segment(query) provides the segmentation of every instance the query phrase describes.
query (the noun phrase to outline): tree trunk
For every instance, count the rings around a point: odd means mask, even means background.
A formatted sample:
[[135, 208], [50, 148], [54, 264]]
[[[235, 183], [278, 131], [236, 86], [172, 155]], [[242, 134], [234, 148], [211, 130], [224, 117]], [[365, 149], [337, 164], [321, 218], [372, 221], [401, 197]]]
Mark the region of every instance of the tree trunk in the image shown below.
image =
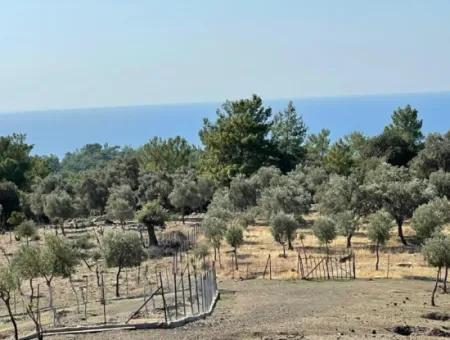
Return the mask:
[[352, 247], [352, 243], [351, 242], [353, 234], [349, 234], [347, 237], [347, 248], [351, 248]]
[[219, 245], [218, 250], [218, 255], [219, 263], [219, 267], [222, 268], [221, 258], [220, 247]]
[[404, 236], [403, 231], [402, 224], [403, 226], [403, 221], [397, 220], [398, 231], [398, 235], [402, 242], [405, 246], [408, 245]]
[[17, 340], [19, 339], [18, 332], [17, 324], [13, 313], [11, 308], [9, 295], [7, 298], [2, 298], [7, 308], [11, 323], [13, 324], [14, 334], [14, 339]]
[[47, 288], [48, 286], [49, 296], [49, 308], [52, 310], [53, 314], [53, 325], [56, 326], [57, 326], [57, 314], [56, 310], [53, 305], [53, 289], [51, 285], [51, 280], [46, 280]]
[[216, 247], [212, 247], [214, 248], [214, 260], [216, 263], [217, 259], [217, 248]]
[[60, 226], [61, 227], [61, 231], [64, 237], [66, 237], [65, 227], [64, 226], [64, 222], [62, 222]]
[[182, 223], [184, 226], [185, 222], [185, 211], [183, 208], [182, 213]]
[[379, 242], [377, 242], [376, 247], [376, 268], [375, 268], [377, 272], [379, 269]]
[[149, 240], [149, 246], [158, 246], [158, 241], [156, 237], [155, 230], [153, 225], [147, 225], [147, 229]]
[[120, 297], [120, 293], [119, 291], [120, 287], [119, 283], [121, 270], [122, 269], [120, 266], [116, 275], [116, 297]]
[[237, 253], [237, 248], [234, 249], [235, 261], [235, 269], [238, 270], [238, 266]]
[[437, 289], [440, 276], [441, 271], [441, 267], [439, 267], [438, 270], [437, 274], [436, 279], [435, 285], [433, 290], [431, 300], [431, 304], [433, 307], [436, 306], [435, 303], [435, 294]]
[[283, 250], [283, 257], [286, 258], [285, 244], [284, 243], [282, 244]]
[[78, 295], [75, 288], [72, 280], [72, 276], [69, 276], [69, 280], [71, 288], [74, 294], [76, 299], [77, 309], [77, 314], [80, 314], [80, 307]]
[[443, 293], [447, 293], [447, 289], [448, 273], [448, 266], [446, 266], [445, 271], [444, 279], [443, 284]]
[[291, 239], [289, 237], [288, 239], [288, 249], [290, 250], [294, 250]]

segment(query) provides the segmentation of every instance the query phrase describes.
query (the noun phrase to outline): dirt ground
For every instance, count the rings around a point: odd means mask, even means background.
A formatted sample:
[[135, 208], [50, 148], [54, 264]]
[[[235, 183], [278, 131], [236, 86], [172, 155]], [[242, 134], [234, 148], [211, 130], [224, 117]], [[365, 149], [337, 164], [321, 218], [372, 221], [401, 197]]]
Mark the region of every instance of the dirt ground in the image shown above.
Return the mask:
[[[389, 332], [388, 328], [398, 325], [420, 326], [430, 328], [450, 329], [450, 321], [437, 321], [425, 319], [422, 315], [429, 312], [450, 312], [450, 294], [437, 296], [438, 307], [430, 307], [430, 293], [433, 285], [430, 281], [395, 279], [359, 280], [338, 282], [334, 281], [314, 282], [297, 281], [263, 280], [233, 281], [227, 279], [219, 283], [221, 290], [221, 298], [211, 316], [203, 320], [189, 324], [177, 329], [137, 331], [108, 332], [100, 334], [54, 337], [54, 339], [131, 339], [135, 340], [146, 339], [340, 339], [350, 338], [358, 339], [367, 337], [401, 339], [406, 337]], [[413, 338], [428, 338], [422, 336]]]

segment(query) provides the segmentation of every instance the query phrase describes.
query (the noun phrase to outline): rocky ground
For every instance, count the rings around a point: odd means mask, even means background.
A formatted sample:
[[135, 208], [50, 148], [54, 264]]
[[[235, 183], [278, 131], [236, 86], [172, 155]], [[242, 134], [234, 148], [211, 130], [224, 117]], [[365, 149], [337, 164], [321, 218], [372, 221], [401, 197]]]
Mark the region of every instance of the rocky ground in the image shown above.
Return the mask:
[[318, 282], [263, 280], [236, 281], [226, 280], [219, 283], [221, 290], [221, 298], [212, 316], [176, 329], [123, 332], [109, 332], [98, 334], [64, 336], [58, 339], [132, 339], [136, 340], [145, 339], [309, 339], [380, 338], [401, 339], [406, 337], [392, 332], [391, 327], [403, 326], [397, 330], [404, 333], [412, 332], [411, 336], [415, 338], [438, 338], [426, 336], [431, 334], [440, 335], [450, 331], [450, 321], [439, 321], [426, 319], [423, 315], [431, 312], [440, 313], [441, 316], [450, 313], [450, 294], [437, 296], [438, 307], [430, 307], [430, 293], [433, 285], [431, 281], [392, 279]]

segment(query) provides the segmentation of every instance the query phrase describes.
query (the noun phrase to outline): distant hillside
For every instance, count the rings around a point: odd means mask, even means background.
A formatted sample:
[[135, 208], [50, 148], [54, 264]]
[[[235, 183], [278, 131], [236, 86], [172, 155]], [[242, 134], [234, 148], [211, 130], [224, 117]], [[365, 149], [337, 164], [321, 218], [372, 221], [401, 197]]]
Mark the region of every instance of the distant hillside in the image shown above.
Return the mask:
[[[167, 137], [181, 135], [193, 143], [199, 144], [198, 132], [202, 125], [205, 117], [214, 119], [216, 109], [220, 103], [143, 106], [66, 110], [58, 110], [17, 113], [0, 113], [0, 136], [16, 132], [27, 133], [29, 143], [35, 144], [34, 154], [55, 154], [61, 157], [66, 153], [82, 146], [87, 143], [108, 143], [114, 145], [126, 145], [137, 146], [144, 143], [153, 136]], [[404, 94], [315, 98], [299, 98], [294, 100], [298, 112], [302, 113], [311, 133], [326, 127], [332, 131], [332, 138], [335, 139], [355, 130], [371, 135], [379, 133], [390, 120], [390, 115], [395, 108], [409, 104], [417, 108], [424, 121], [424, 132], [444, 132], [450, 129], [450, 92], [440, 93]], [[287, 103], [289, 99], [265, 101], [275, 110], [282, 109]]]

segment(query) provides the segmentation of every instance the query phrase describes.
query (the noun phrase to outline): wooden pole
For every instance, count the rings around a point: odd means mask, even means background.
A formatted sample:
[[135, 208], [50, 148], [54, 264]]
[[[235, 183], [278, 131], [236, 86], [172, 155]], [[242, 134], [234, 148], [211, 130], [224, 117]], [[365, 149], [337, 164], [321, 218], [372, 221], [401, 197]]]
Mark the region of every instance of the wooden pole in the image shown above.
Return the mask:
[[183, 307], [183, 315], [186, 316], [186, 305], [185, 296], [184, 279], [184, 270], [181, 274], [181, 285], [182, 291]]
[[188, 279], [189, 293], [189, 297], [191, 312], [192, 316], [194, 313], [193, 304], [192, 291], [191, 278], [189, 266], [189, 262], [188, 264]]
[[271, 256], [269, 253], [269, 277], [271, 281], [272, 279], [272, 267], [271, 260]]
[[104, 279], [104, 275], [102, 270], [101, 275], [101, 281], [102, 295], [102, 299], [101, 301], [103, 305], [103, 309], [104, 323], [105, 325], [107, 323], [106, 314], [106, 298], [105, 294]]
[[177, 275], [176, 270], [173, 274], [173, 278], [174, 282], [173, 281], [174, 292], [174, 296], [175, 302], [174, 300], [175, 308], [175, 320], [179, 319], [178, 318], [178, 311], [177, 294]]
[[165, 299], [163, 283], [162, 279], [161, 272], [159, 272], [159, 277], [161, 292], [163, 302], [164, 314], [165, 323], [167, 324], [168, 317], [168, 313], [166, 305], [166, 301]]
[[386, 278], [389, 279], [390, 262], [390, 254], [388, 254], [387, 263], [387, 269]]
[[199, 314], [200, 312], [200, 307], [199, 296], [198, 285], [196, 269], [194, 267], [194, 274], [195, 288], [196, 294], [197, 306], [197, 310]]
[[353, 278], [356, 279], [356, 262], [355, 255], [353, 252], [352, 256], [353, 264]]

